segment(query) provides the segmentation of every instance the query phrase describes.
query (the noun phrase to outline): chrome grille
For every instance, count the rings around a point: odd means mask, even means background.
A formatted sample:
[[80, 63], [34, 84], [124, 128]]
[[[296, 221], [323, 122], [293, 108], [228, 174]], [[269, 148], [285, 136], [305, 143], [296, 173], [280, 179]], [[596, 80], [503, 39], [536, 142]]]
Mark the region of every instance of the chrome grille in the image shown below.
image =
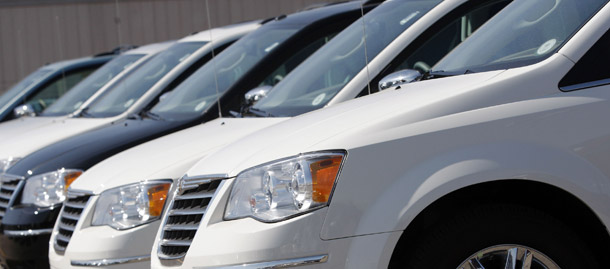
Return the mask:
[[79, 194], [70, 192], [72, 193], [68, 193], [68, 197], [64, 204], [59, 217], [58, 228], [58, 232], [55, 239], [54, 246], [57, 253], [62, 254], [65, 250], [74, 232], [76, 226], [80, 218], [82, 213], [86, 206], [91, 196], [87, 194]]
[[168, 211], [165, 215], [158, 252], [159, 257], [163, 259], [178, 259], [184, 257], [187, 252], [210, 203], [223, 178], [183, 178], [179, 188], [176, 193], [169, 207]]
[[0, 221], [2, 220], [8, 208], [14, 203], [15, 195], [21, 187], [23, 180], [24, 179], [20, 177], [7, 175], [0, 175]]

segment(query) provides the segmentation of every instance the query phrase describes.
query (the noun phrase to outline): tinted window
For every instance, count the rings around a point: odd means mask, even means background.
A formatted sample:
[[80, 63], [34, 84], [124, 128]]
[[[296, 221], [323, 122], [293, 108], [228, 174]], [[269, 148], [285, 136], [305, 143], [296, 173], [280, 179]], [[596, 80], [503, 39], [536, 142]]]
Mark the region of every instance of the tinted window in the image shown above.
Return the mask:
[[[277, 116], [293, 116], [322, 107], [334, 96], [359, 72], [366, 66], [366, 62], [375, 58], [377, 54], [400, 34], [440, 2], [440, 0], [422, 0], [418, 1], [406, 0], [396, 0], [383, 3], [349, 26], [328, 44], [319, 50], [296, 69], [273, 89], [268, 96], [257, 103], [253, 109], [265, 111]], [[366, 33], [366, 37], [362, 34]]]
[[337, 33], [333, 33], [329, 35], [321, 38], [311, 43], [304, 48], [288, 57], [278, 68], [271, 73], [261, 82], [259, 86], [273, 86], [280, 82], [288, 74], [308, 57], [317, 50], [325, 44], [329, 42]]
[[211, 106], [215, 104], [220, 95], [252, 68], [255, 64], [295, 33], [300, 29], [296, 26], [284, 27], [273, 27], [267, 25], [247, 35], [226, 49], [199, 69], [174, 89], [170, 94], [151, 109], [152, 113], [160, 115], [164, 118], [169, 119], [192, 117], [200, 114]]
[[400, 59], [401, 63], [390, 70], [392, 72], [404, 69], [415, 69], [423, 73], [429, 71], [432, 66], [470, 36], [475, 31], [508, 4], [511, 0], [504, 0], [502, 1], [491, 1], [487, 2], [483, 5], [470, 6], [469, 8], [459, 12], [458, 18], [453, 17], [451, 21], [440, 25], [439, 29], [435, 29], [425, 41], [420, 43], [414, 51], [409, 53], [406, 59]]
[[31, 105], [36, 113], [38, 113], [54, 103], [55, 101], [78, 83], [89, 75], [99, 67], [96, 66], [85, 69], [82, 69], [78, 71], [65, 74], [61, 76], [57, 79], [49, 84], [33, 96], [30, 97], [25, 100], [25, 103]]
[[183, 42], [174, 45], [150, 59], [128, 76], [124, 78], [109, 89], [89, 107], [86, 114], [95, 117], [108, 117], [118, 115], [124, 112], [130, 107], [156, 83], [181, 62], [189, 57], [192, 53], [207, 43], [205, 42]]
[[575, 32], [595, 14], [608, 1], [604, 0], [515, 0], [510, 4], [459, 46], [438, 63], [432, 70], [453, 73], [464, 73], [468, 71], [482, 71], [511, 68], [532, 64], [546, 59], [560, 48], [569, 38]]
[[32, 73], [15, 85], [0, 97], [0, 107], [7, 105], [7, 103], [20, 94], [22, 91], [40, 81], [48, 74], [54, 70], [42, 68]]
[[53, 104], [43, 111], [42, 116], [52, 116], [65, 115], [73, 112], [77, 109], [90, 97], [122, 71], [126, 69], [139, 59], [145, 55], [141, 54], [125, 54], [127, 55], [122, 55], [112, 60], [104, 65], [78, 84], [72, 89]]
[[610, 62], [610, 32], [608, 32], [597, 41], [597, 42], [576, 64], [562, 80], [559, 85], [561, 89], [567, 91], [597, 86], [605, 84], [610, 84], [610, 70], [604, 67], [605, 64]]

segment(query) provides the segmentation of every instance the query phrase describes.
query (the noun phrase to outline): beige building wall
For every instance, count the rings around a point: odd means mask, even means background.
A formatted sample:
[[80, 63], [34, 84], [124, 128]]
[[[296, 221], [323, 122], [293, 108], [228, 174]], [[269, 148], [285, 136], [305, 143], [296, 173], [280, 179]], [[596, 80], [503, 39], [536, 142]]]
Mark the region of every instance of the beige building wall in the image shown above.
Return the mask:
[[267, 18], [283, 14], [288, 14], [320, 2], [334, 2], [338, 0], [0, 0], [0, 94], [19, 80], [46, 63], [90, 55], [110, 50], [121, 44], [141, 45], [161, 41], [180, 38], [191, 33], [214, 27], [250, 20]]

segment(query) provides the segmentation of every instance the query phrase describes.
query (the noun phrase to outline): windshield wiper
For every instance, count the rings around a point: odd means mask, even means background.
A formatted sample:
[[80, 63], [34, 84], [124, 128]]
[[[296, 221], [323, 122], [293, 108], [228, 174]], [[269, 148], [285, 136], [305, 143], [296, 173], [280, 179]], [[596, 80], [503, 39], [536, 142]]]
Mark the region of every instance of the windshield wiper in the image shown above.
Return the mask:
[[93, 116], [92, 114], [88, 113], [89, 107], [86, 107], [82, 109], [77, 115], [77, 117], [92, 118], [94, 118], [94, 114]]
[[141, 113], [141, 117], [144, 118], [149, 118], [158, 121], [165, 121], [165, 119], [161, 116], [157, 114], [150, 111], [144, 111]]
[[229, 112], [232, 117], [235, 118], [242, 118], [245, 116], [241, 113], [236, 111], [230, 110]]
[[452, 71], [450, 72], [441, 70], [437, 71], [430, 70], [424, 73], [421, 77], [420, 81], [434, 79], [448, 77], [459, 75], [467, 74], [472, 73], [476, 73], [473, 71], [468, 69], [464, 71]]
[[274, 115], [270, 113], [260, 109], [252, 107], [251, 107], [247, 109], [246, 113], [248, 113], [258, 117], [275, 117]]

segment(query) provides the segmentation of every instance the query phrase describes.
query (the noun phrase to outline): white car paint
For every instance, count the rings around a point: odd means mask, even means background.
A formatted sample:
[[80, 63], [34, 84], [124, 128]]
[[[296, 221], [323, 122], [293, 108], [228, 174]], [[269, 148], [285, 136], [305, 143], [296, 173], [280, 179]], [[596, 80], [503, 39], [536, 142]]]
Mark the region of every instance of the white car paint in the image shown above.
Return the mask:
[[[607, 228], [610, 222], [610, 171], [607, 167], [610, 127], [606, 122], [610, 109], [610, 86], [606, 85], [572, 92], [561, 92], [557, 84], [598, 38], [607, 31], [610, 24], [610, 4], [606, 6], [554, 55], [539, 63], [519, 68], [464, 75], [403, 85], [400, 90], [391, 90], [357, 99], [293, 118], [250, 135], [205, 157], [187, 172], [187, 176], [226, 175], [209, 206], [186, 256], [181, 262], [163, 262], [157, 255], [161, 228], [153, 246], [151, 262], [153, 268], [179, 266], [187, 268], [201, 268], [259, 263], [328, 254], [328, 261], [310, 266], [317, 268], [386, 268], [398, 240], [413, 219], [433, 202], [459, 189], [476, 184], [506, 179], [543, 182], [567, 191], [585, 203]], [[270, 224], [248, 218], [229, 221], [223, 221], [224, 210], [234, 179], [241, 171], [264, 163], [305, 153], [327, 150], [347, 150], [347, 155], [329, 206], [288, 220]]]
[[[243, 118], [237, 119], [221, 118], [144, 144], [127, 150], [108, 159], [92, 167], [70, 186], [73, 191], [93, 194], [96, 198], [105, 190], [148, 180], [161, 179], [179, 179], [197, 161], [219, 148], [241, 138], [285, 120], [288, 118]], [[108, 227], [92, 227], [82, 222], [76, 227], [77, 231], [73, 234], [64, 255], [57, 255], [50, 244], [49, 258], [53, 267], [68, 268], [71, 260], [85, 261], [142, 256], [149, 251], [149, 247], [152, 243], [151, 231], [157, 229], [142, 228], [118, 231]], [[373, 78], [407, 46], [432, 24], [465, 1], [444, 1], [426, 15], [400, 35], [369, 64], [369, 74], [363, 69], [329, 102], [328, 106], [352, 99], [367, 85], [369, 78]], [[96, 200], [90, 201], [81, 218], [86, 223], [93, 213]], [[135, 266], [150, 267], [148, 260], [143, 262], [127, 264], [132, 268]], [[129, 254], [119, 252], [129, 245]], [[160, 226], [158, 221], [143, 226]], [[93, 245], [87, 244], [93, 240], [104, 243]], [[51, 236], [51, 243], [57, 231]], [[134, 242], [128, 245], [124, 242], [130, 241]], [[234, 234], [230, 237], [235, 237], [240, 235]], [[295, 125], [294, 130], [300, 129]], [[234, 133], [239, 130], [239, 135]]]
[[[90, 193], [94, 195], [83, 212], [82, 219], [91, 219], [95, 208], [96, 202], [103, 191], [128, 184], [158, 179], [174, 179], [178, 177], [204, 155], [230, 142], [247, 135], [252, 132], [285, 120], [285, 118], [220, 118], [201, 125], [168, 135], [120, 153], [96, 165], [87, 171], [76, 181], [71, 186], [72, 191]], [[80, 222], [63, 255], [59, 255], [54, 251], [53, 246], [57, 230], [52, 234], [50, 242], [49, 255], [51, 266], [59, 268], [69, 268], [71, 261], [85, 261], [143, 256], [147, 255], [154, 240], [153, 236], [161, 222], [154, 222], [131, 229], [120, 231], [107, 226], [91, 226], [89, 221]], [[147, 268], [151, 266], [147, 260], [136, 263], [125, 264], [126, 268]], [[91, 241], [98, 242], [92, 245]]]
[[[179, 43], [183, 42], [204, 41], [209, 42], [203, 46], [197, 50], [175, 67], [153, 86], [149, 90], [124, 112], [116, 116], [103, 118], [62, 118], [54, 120], [49, 124], [45, 124], [30, 130], [19, 132], [19, 136], [13, 136], [8, 139], [4, 139], [0, 144], [0, 159], [13, 157], [14, 158], [25, 156], [39, 149], [69, 137], [111, 124], [115, 124], [133, 114], [138, 112], [155, 99], [163, 89], [190, 66], [195, 62], [208, 53], [214, 47], [218, 45], [237, 38], [261, 26], [258, 22], [251, 22], [229, 27], [216, 28], [198, 33], [184, 38], [177, 41]], [[210, 38], [213, 38], [213, 42], [210, 42]]]
[[20, 137], [21, 135], [54, 123], [59, 122], [74, 115], [80, 113], [81, 109], [87, 106], [124, 77], [128, 75], [139, 66], [147, 61], [151, 57], [171, 46], [175, 42], [163, 42], [161, 43], [156, 43], [143, 46], [125, 52], [121, 55], [137, 54], [143, 54], [144, 56], [139, 59], [128, 68], [116, 75], [113, 79], [109, 81], [93, 95], [84, 102], [76, 111], [71, 114], [63, 116], [55, 116], [49, 117], [45, 116], [29, 117], [23, 117], [0, 124], [0, 141], [4, 141]]

